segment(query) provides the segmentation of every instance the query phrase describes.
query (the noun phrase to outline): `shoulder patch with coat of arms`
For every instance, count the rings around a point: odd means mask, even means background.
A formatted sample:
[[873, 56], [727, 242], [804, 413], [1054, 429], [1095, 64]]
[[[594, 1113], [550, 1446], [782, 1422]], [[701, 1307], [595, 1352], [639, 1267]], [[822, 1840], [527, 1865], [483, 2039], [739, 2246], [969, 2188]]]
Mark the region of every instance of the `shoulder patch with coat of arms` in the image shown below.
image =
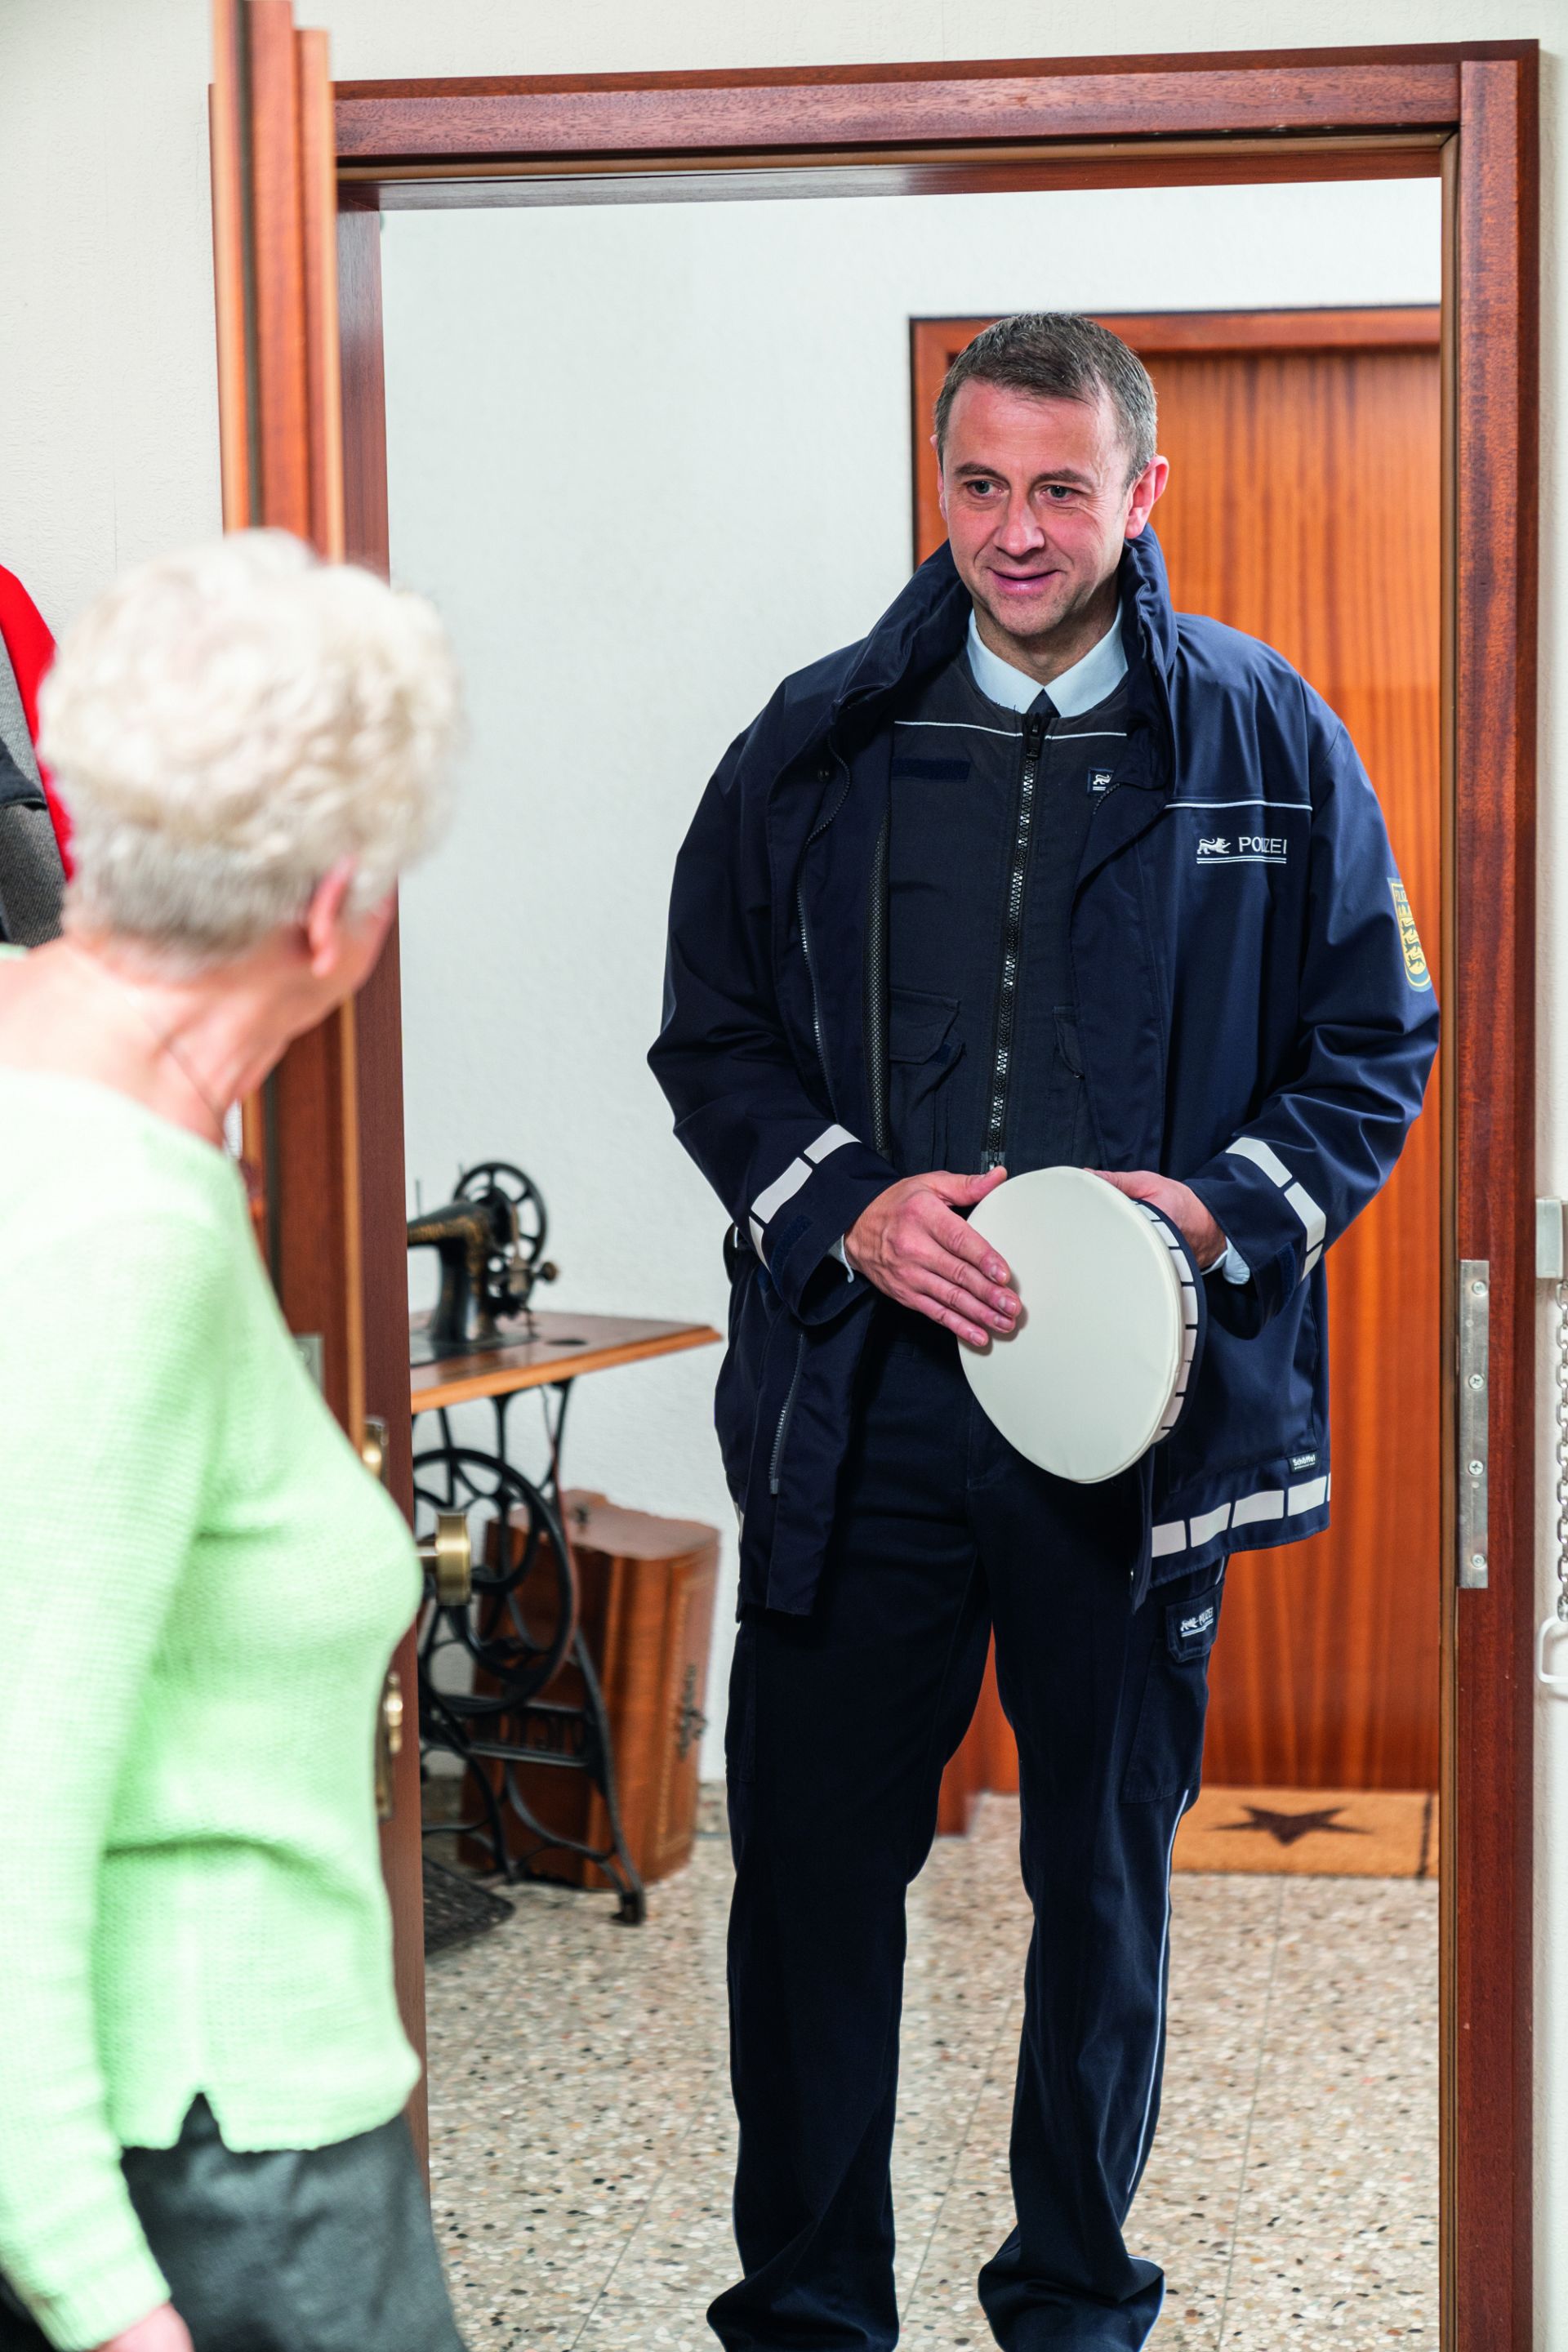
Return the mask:
[[1399, 877], [1392, 876], [1388, 879], [1399, 928], [1406, 975], [1412, 988], [1420, 991], [1430, 991], [1432, 980], [1405, 887]]

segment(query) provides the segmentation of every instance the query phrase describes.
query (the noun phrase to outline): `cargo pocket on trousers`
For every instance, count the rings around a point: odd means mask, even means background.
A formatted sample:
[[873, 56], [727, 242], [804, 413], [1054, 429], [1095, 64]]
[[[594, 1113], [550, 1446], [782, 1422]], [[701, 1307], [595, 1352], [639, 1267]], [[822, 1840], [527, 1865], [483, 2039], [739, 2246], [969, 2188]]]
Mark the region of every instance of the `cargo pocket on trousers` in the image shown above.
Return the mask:
[[1121, 1789], [1122, 1801], [1148, 1801], [1182, 1794], [1195, 1795], [1200, 1782], [1209, 1657], [1216, 1636], [1224, 1579], [1223, 1570], [1212, 1582], [1186, 1599], [1148, 1604], [1159, 1610], [1162, 1622], [1152, 1642], [1138, 1720]]

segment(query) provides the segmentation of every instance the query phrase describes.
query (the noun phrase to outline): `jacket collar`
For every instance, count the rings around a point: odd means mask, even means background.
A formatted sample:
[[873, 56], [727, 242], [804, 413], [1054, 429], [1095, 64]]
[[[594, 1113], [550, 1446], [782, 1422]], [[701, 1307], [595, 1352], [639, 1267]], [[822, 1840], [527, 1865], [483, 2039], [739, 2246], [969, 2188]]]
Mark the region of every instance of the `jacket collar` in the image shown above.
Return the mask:
[[[836, 735], [844, 719], [870, 717], [915, 677], [928, 674], [957, 653], [966, 638], [972, 605], [945, 541], [919, 569], [859, 644], [829, 701], [808, 690], [795, 705], [783, 744], [774, 737], [774, 769]], [[1169, 685], [1177, 655], [1177, 633], [1163, 555], [1152, 527], [1125, 549], [1121, 568], [1121, 617], [1136, 702], [1169, 744], [1173, 739]]]
[[[832, 706], [829, 724], [836, 723], [849, 706], [895, 693], [910, 677], [927, 672], [955, 654], [967, 634], [972, 605], [945, 541], [920, 568], [868, 635]], [[1168, 715], [1170, 680], [1176, 658], [1177, 634], [1163, 552], [1152, 525], [1124, 549], [1121, 572], [1122, 629], [1131, 667], [1142, 658], [1156, 675], [1163, 715]]]
[[1140, 651], [1156, 673], [1167, 697], [1177, 655], [1177, 631], [1163, 551], [1152, 525], [1125, 547], [1121, 570], [1123, 625], [1130, 657]]
[[867, 635], [831, 708], [830, 725], [835, 724], [850, 706], [881, 699], [898, 690], [909, 677], [931, 670], [956, 653], [963, 641], [972, 607], [969, 595], [958, 575], [946, 541], [922, 564]]

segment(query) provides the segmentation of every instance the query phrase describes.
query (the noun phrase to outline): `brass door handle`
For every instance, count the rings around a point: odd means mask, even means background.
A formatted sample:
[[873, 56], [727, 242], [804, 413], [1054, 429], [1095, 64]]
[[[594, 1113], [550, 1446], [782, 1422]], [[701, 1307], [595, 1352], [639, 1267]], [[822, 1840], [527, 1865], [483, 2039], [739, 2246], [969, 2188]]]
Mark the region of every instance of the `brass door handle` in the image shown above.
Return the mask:
[[405, 1703], [399, 1674], [394, 1668], [388, 1672], [384, 1687], [379, 1712], [375, 1747], [375, 1796], [378, 1817], [384, 1820], [391, 1818], [395, 1810], [393, 1763], [402, 1750], [405, 1713]]
[[417, 1546], [422, 1564], [433, 1579], [437, 1601], [444, 1607], [464, 1607], [472, 1595], [472, 1546], [466, 1514], [459, 1511], [437, 1511], [435, 1535]]

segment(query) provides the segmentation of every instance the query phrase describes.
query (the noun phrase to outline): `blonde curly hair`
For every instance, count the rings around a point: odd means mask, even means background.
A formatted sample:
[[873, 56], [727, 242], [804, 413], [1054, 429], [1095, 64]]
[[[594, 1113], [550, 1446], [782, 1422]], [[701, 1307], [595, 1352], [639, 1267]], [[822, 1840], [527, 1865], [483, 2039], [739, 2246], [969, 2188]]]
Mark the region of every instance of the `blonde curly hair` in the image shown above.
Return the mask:
[[351, 904], [360, 912], [381, 901], [403, 869], [434, 844], [447, 815], [461, 699], [454, 656], [444, 626], [429, 604], [354, 566], [322, 563], [304, 543], [279, 530], [249, 530], [153, 561], [122, 576], [70, 626], [41, 692], [41, 748], [72, 821], [75, 869], [68, 917], [196, 962], [237, 955], [303, 914], [322, 876], [345, 857], [358, 866]]

